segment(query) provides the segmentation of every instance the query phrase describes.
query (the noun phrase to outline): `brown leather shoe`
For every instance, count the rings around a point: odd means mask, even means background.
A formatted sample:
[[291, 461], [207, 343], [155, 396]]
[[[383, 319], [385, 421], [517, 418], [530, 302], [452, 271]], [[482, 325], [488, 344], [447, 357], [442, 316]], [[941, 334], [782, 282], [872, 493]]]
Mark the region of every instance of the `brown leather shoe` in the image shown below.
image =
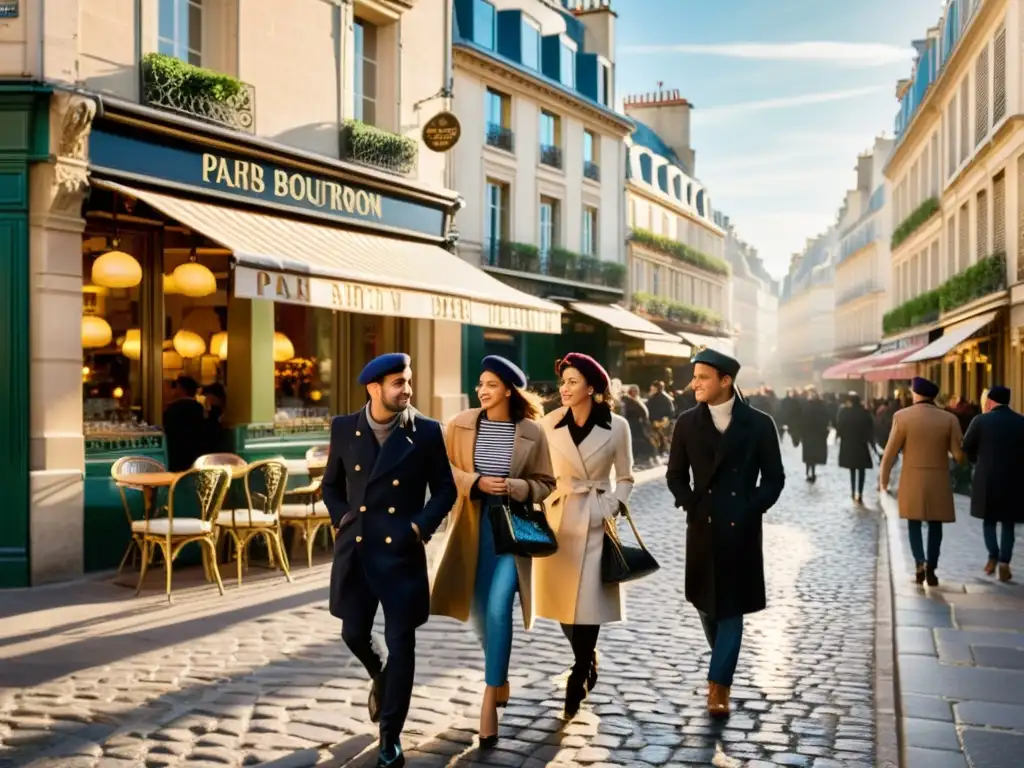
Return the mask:
[[708, 699], [708, 712], [713, 717], [727, 717], [730, 713], [729, 702], [730, 688], [726, 686], [713, 682], [709, 682]]
[[994, 558], [989, 558], [984, 568], [984, 573], [991, 576], [995, 573], [997, 565], [997, 560]]
[[998, 567], [999, 573], [999, 580], [1002, 582], [1009, 582], [1012, 578], [1012, 574], [1008, 563], [1000, 563]]

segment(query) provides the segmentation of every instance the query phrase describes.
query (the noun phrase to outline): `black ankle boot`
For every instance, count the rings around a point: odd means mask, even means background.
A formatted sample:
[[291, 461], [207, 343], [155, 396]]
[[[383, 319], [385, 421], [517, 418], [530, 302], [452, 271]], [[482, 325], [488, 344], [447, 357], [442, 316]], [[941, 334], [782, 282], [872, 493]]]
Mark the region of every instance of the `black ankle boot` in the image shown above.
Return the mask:
[[400, 743], [398, 739], [389, 737], [382, 734], [380, 738], [380, 743], [378, 757], [376, 764], [377, 768], [403, 768], [406, 762]]
[[595, 649], [593, 656], [588, 672], [586, 680], [586, 686], [588, 693], [593, 691], [594, 688], [598, 679], [598, 654]]
[[578, 713], [583, 702], [587, 698], [586, 674], [578, 673], [574, 670], [569, 676], [566, 687], [564, 709], [564, 717], [567, 721], [573, 719]]
[[926, 564], [922, 562], [918, 562], [916, 565], [916, 569], [915, 578], [917, 584], [924, 584], [926, 579]]
[[939, 585], [939, 581], [935, 573], [935, 568], [930, 565], [926, 566], [926, 582], [928, 586], [932, 587], [936, 587]]

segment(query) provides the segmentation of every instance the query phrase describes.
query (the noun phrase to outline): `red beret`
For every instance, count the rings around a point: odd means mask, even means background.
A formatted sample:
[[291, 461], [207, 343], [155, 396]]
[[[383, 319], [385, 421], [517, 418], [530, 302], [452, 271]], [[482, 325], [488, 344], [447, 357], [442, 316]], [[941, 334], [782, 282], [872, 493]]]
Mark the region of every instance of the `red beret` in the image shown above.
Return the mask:
[[602, 394], [610, 388], [610, 379], [609, 375], [602, 365], [593, 358], [588, 355], [581, 353], [570, 352], [556, 362], [556, 373], [560, 378], [565, 370], [570, 367], [577, 369], [591, 386], [595, 389], [595, 393]]

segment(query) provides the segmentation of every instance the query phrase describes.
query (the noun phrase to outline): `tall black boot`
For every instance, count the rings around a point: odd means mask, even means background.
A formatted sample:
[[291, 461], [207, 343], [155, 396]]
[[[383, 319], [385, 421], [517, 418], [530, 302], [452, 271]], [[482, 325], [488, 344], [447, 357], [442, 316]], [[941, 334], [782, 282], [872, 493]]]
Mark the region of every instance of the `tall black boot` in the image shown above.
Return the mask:
[[572, 719], [578, 712], [582, 703], [586, 699], [590, 687], [588, 683], [591, 677], [596, 684], [596, 647], [600, 626], [596, 625], [562, 625], [563, 632], [569, 640], [573, 651], [574, 661], [567, 682], [564, 714], [566, 719]]

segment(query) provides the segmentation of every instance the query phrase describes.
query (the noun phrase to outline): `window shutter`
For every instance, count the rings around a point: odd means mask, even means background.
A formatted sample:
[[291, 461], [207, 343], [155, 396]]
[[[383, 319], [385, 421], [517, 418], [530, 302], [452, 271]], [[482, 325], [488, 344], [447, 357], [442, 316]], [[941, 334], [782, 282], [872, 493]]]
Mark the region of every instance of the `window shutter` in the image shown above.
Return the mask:
[[987, 191], [983, 190], [977, 194], [976, 219], [976, 262], [984, 259], [988, 254], [988, 204]]
[[969, 150], [969, 130], [970, 126], [969, 103], [969, 78], [966, 73], [961, 84], [960, 101], [960, 142], [959, 163], [963, 163], [967, 158]]
[[1004, 173], [1000, 173], [993, 181], [993, 234], [992, 253], [1006, 253], [1006, 224], [1005, 177]]
[[975, 72], [976, 105], [975, 114], [975, 145], [981, 144], [988, 133], [989, 87], [989, 48], [987, 44], [982, 50], [976, 61]]
[[1006, 69], [1006, 31], [1004, 27], [996, 35], [993, 46], [993, 76], [994, 86], [993, 109], [993, 124], [997, 123], [1006, 115], [1007, 105], [1006, 80], [1007, 76]]

